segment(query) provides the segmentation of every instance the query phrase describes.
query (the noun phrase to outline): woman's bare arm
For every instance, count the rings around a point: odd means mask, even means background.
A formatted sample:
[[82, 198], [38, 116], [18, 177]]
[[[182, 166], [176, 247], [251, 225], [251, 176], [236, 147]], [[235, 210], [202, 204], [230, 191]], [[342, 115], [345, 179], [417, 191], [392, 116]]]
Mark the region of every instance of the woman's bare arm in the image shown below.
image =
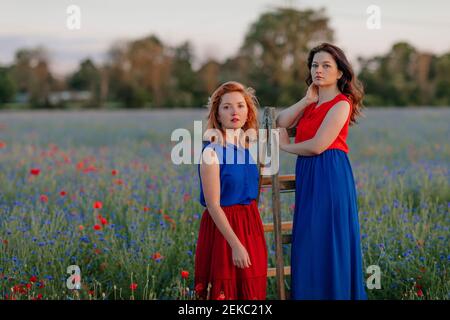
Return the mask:
[[304, 110], [308, 105], [312, 103], [317, 102], [318, 98], [318, 90], [315, 85], [311, 84], [308, 89], [306, 95], [299, 101], [293, 105], [285, 109], [278, 114], [276, 120], [276, 126], [283, 128], [289, 128], [295, 125], [303, 114]]
[[289, 138], [286, 132], [280, 131], [280, 149], [290, 153], [306, 156], [317, 155], [326, 150], [338, 136], [348, 118], [350, 111], [350, 106], [348, 102], [344, 101], [340, 101], [328, 112], [323, 122], [319, 128], [315, 136], [311, 139], [295, 144], [290, 144]]
[[305, 98], [304, 98], [299, 101], [293, 105], [283, 110], [277, 115], [276, 120], [276, 125], [277, 127], [288, 128], [292, 127], [296, 123], [303, 113], [304, 110], [308, 104], [306, 102]]
[[219, 161], [216, 153], [210, 148], [205, 148], [203, 155], [209, 159], [208, 161], [203, 161], [200, 165], [200, 173], [205, 200], [209, 213], [215, 224], [233, 250], [233, 261], [235, 265], [242, 268], [250, 266], [251, 264], [248, 254], [246, 250], [231, 227], [227, 218], [223, 210], [220, 205], [220, 170]]

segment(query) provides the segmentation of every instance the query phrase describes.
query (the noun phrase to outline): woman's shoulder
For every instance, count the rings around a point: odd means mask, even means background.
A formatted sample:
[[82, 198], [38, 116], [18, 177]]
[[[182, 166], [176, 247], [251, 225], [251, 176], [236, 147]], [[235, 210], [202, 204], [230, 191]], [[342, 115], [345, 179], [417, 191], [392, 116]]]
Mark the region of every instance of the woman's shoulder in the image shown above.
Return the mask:
[[326, 116], [327, 115], [331, 115], [334, 117], [338, 116], [339, 117], [350, 117], [352, 110], [352, 105], [350, 99], [348, 99], [345, 95], [341, 94], [342, 96], [336, 99], [336, 101], [331, 104], [329, 108], [327, 108]]
[[205, 147], [209, 147], [213, 148], [221, 146], [222, 145], [217, 142], [211, 141], [203, 141], [203, 146]]
[[329, 101], [329, 105], [326, 108], [322, 109], [326, 112], [324, 113], [328, 113], [329, 110], [339, 108], [337, 109], [344, 108], [348, 108], [349, 105], [351, 110], [352, 106], [352, 104], [350, 99], [345, 94], [341, 93], [337, 95], [333, 100]]
[[203, 142], [203, 146], [202, 157], [203, 159], [207, 158], [207, 163], [210, 164], [218, 162], [219, 165], [220, 163], [221, 165], [224, 152], [224, 150], [223, 152], [224, 146], [221, 144], [216, 142], [212, 142], [206, 141], [207, 142]]
[[337, 98], [335, 104], [339, 103], [340, 101], [344, 101], [348, 102], [349, 105], [352, 106], [351, 100], [348, 96], [343, 93], [341, 93], [337, 95]]
[[204, 141], [203, 144], [203, 150], [208, 149], [210, 149], [217, 152], [220, 151], [218, 152], [222, 151], [224, 147], [223, 144], [216, 142]]

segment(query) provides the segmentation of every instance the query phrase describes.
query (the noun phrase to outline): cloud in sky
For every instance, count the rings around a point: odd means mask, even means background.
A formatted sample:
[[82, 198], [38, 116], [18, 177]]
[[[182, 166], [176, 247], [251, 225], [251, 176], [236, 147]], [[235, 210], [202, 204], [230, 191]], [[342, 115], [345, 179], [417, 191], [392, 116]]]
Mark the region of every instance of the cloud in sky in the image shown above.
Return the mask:
[[[36, 1], [17, 0], [0, 2], [0, 63], [4, 64], [12, 61], [15, 51], [19, 48], [41, 45], [47, 48], [52, 59], [52, 69], [59, 73], [71, 71], [77, 66], [80, 60], [89, 56], [100, 62], [114, 41], [122, 39], [134, 39], [155, 33], [167, 45], [176, 45], [188, 39], [193, 44], [198, 63], [212, 57], [221, 60], [234, 54], [242, 43], [250, 25], [255, 22], [260, 14], [277, 6], [285, 6], [289, 4], [301, 9], [324, 7], [330, 19], [330, 25], [335, 31], [335, 43], [343, 47], [351, 60], [355, 61], [357, 56], [371, 56], [386, 52], [394, 42], [403, 40], [409, 42], [420, 50], [442, 53], [450, 50], [450, 23], [448, 17], [450, 10], [450, 2], [443, 0], [433, 0], [422, 2], [378, 0], [376, 4], [380, 7], [382, 28], [378, 30], [369, 30], [366, 26], [367, 17], [366, 8], [375, 2], [371, 0], [349, 0], [344, 3], [336, 1], [326, 0], [279, 1], [275, 0], [232, 0], [226, 1], [194, 0], [189, 1], [169, 0], [159, 1], [129, 0], [125, 1], [99, 0], [44, 0]], [[67, 6], [75, 4], [81, 8], [82, 28], [77, 31], [71, 31], [66, 28]]]

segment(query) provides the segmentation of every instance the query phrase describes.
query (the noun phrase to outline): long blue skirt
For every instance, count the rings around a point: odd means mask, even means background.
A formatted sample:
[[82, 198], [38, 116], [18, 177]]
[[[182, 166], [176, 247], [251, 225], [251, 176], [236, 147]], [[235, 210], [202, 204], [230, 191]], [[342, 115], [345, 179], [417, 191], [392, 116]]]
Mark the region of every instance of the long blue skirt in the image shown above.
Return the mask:
[[350, 163], [346, 153], [337, 149], [330, 149], [317, 156], [298, 156], [296, 164], [296, 197], [293, 227], [291, 262], [291, 299], [324, 300], [348, 300], [367, 299], [363, 277], [362, 262], [356, 193], [354, 179]]

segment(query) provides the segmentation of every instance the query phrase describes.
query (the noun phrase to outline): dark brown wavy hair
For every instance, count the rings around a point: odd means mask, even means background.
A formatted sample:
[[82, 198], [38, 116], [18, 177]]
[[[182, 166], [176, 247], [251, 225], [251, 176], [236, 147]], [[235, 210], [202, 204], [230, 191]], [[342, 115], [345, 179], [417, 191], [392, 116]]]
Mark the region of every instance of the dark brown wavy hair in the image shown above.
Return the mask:
[[307, 61], [309, 72], [306, 82], [308, 86], [312, 83], [311, 68], [314, 56], [317, 52], [328, 52], [334, 59], [338, 68], [343, 74], [338, 81], [337, 85], [340, 92], [347, 96], [352, 103], [352, 109], [350, 117], [350, 125], [357, 123], [356, 118], [362, 115], [361, 110], [363, 107], [362, 101], [364, 96], [364, 90], [362, 85], [355, 75], [352, 67], [348, 61], [343, 51], [337, 46], [327, 43], [323, 43], [313, 48], [309, 53], [308, 59]]

